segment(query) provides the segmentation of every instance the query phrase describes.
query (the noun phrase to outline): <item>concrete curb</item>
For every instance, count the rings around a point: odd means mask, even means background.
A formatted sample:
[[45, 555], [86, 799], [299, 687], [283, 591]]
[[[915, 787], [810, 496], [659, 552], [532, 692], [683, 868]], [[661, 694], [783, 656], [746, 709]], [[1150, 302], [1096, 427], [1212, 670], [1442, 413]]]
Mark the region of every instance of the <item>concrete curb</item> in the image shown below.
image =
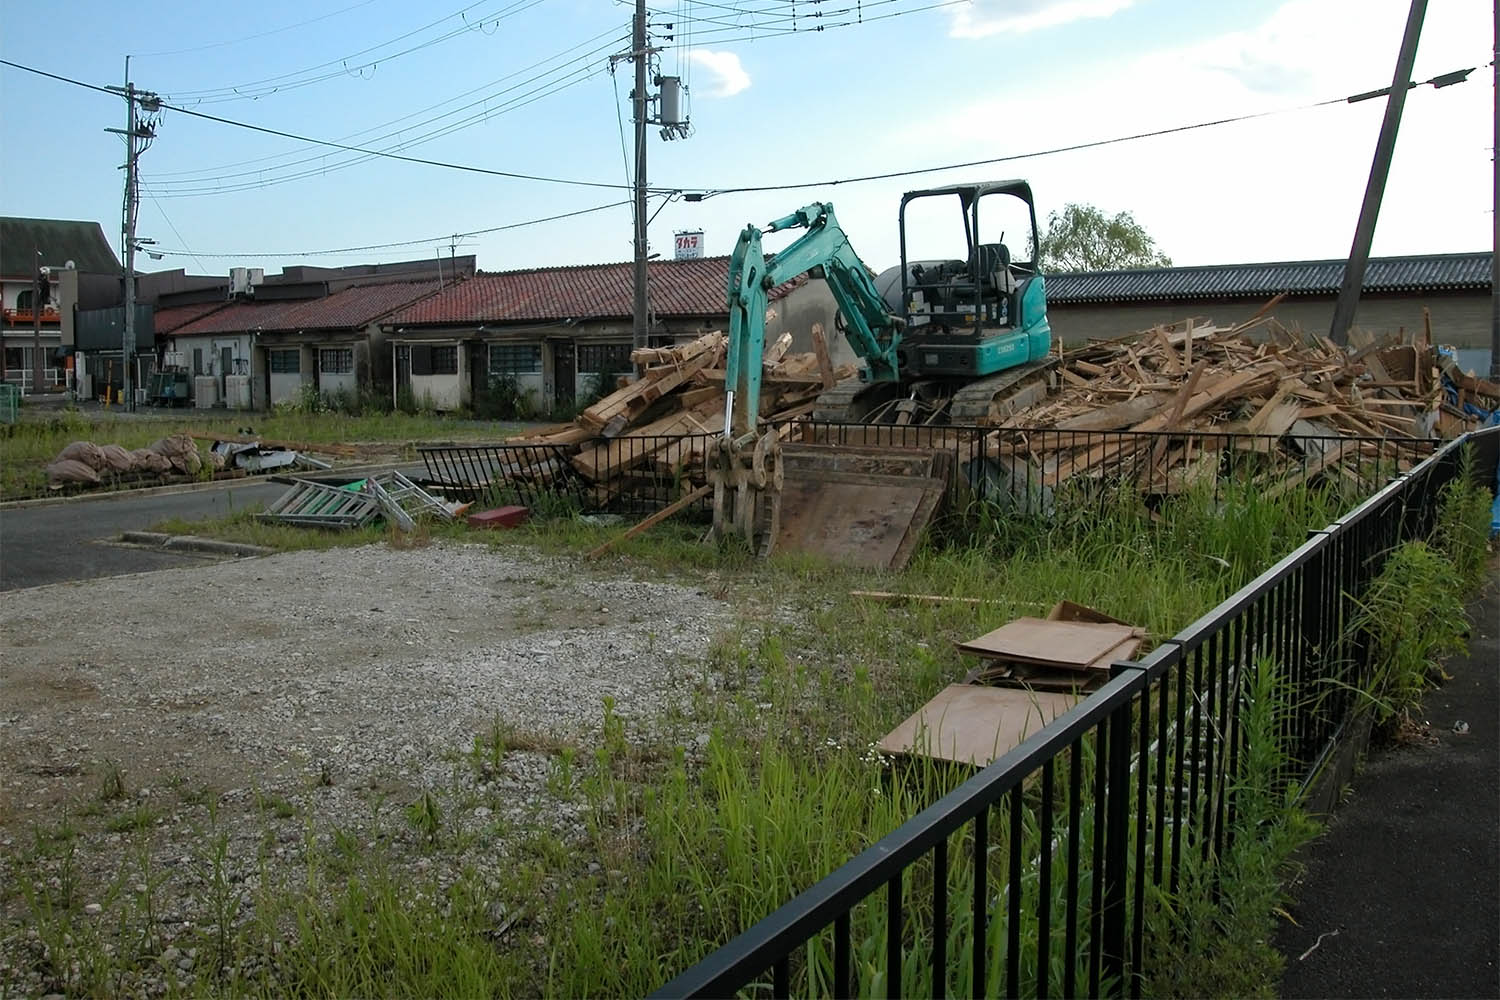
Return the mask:
[[273, 554], [276, 550], [265, 547], [188, 535], [170, 535], [163, 533], [144, 531], [127, 531], [120, 534], [121, 541], [133, 544], [240, 557], [255, 557]]
[[[82, 493], [67, 495], [0, 501], [0, 511], [60, 505], [89, 501], [103, 501], [169, 495], [257, 485], [274, 485], [271, 474], [233, 479]], [[316, 470], [299, 474], [304, 478], [315, 478], [331, 475], [343, 476], [348, 475], [357, 476], [411, 466], [409, 462], [385, 462], [371, 465], [339, 467], [329, 470]]]

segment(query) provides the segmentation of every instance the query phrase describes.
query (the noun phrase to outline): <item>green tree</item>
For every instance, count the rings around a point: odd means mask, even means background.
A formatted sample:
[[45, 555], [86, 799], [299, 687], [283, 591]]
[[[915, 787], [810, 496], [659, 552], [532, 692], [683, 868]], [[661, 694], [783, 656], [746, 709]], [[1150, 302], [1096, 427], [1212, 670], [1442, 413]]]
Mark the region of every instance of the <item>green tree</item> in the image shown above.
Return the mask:
[[1041, 239], [1041, 256], [1044, 269], [1051, 271], [1096, 271], [1116, 269], [1171, 266], [1171, 259], [1158, 250], [1153, 239], [1129, 212], [1121, 212], [1111, 217], [1098, 208], [1089, 204], [1067, 203], [1063, 209], [1049, 214], [1046, 232]]

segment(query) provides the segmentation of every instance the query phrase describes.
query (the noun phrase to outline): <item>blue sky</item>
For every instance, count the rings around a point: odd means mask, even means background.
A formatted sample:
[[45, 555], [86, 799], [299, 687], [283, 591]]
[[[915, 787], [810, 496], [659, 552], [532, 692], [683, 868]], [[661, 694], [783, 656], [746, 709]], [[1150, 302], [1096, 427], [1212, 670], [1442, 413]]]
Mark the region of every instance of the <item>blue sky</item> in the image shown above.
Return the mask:
[[[699, 190], [816, 181], [995, 157], [1247, 113], [1288, 109], [1389, 84], [1407, 0], [983, 0], [920, 11], [934, 0], [656, 0], [661, 72], [688, 77], [694, 134], [683, 141], [648, 140], [652, 185]], [[279, 130], [385, 148], [403, 140], [407, 154], [504, 171], [613, 184], [627, 183], [619, 127], [629, 128], [630, 65], [610, 77], [607, 54], [625, 49], [632, 6], [607, 0], [493, 0], [430, 5], [390, 0], [272, 0], [234, 8], [145, 1], [132, 4], [78, 2], [6, 21], [2, 57], [96, 84], [119, 85], [128, 53], [135, 83], [187, 108]], [[703, 228], [709, 253], [727, 253], [744, 223], [763, 223], [813, 200], [832, 200], [856, 250], [877, 270], [897, 260], [896, 204], [905, 189], [1017, 175], [1031, 180], [1041, 216], [1071, 200], [1134, 213], [1178, 264], [1344, 256], [1349, 246], [1384, 102], [1305, 110], [1140, 142], [900, 179], [666, 203], [650, 226], [652, 250], [671, 256], [673, 230]], [[166, 111], [144, 160], [139, 235], [194, 253], [139, 265], [218, 273], [233, 265], [338, 264], [426, 257], [450, 235], [622, 201], [626, 192], [500, 178], [378, 159], [336, 169], [345, 154]], [[1492, 8], [1488, 0], [1430, 2], [1415, 77], [1480, 66], [1465, 85], [1411, 91], [1375, 244], [1376, 254], [1483, 250], [1491, 236]], [[103, 129], [123, 126], [124, 101], [0, 67], [0, 129], [6, 149], [0, 192], [2, 214], [98, 220], [118, 246], [123, 143]], [[618, 207], [580, 217], [461, 240], [485, 270], [629, 259], [630, 210]], [[418, 245], [311, 258], [293, 252], [409, 241]], [[467, 126], [418, 144], [420, 134], [468, 118]], [[944, 232], [924, 222], [913, 238], [939, 244]], [[207, 256], [222, 253], [273, 253], [267, 258]]]

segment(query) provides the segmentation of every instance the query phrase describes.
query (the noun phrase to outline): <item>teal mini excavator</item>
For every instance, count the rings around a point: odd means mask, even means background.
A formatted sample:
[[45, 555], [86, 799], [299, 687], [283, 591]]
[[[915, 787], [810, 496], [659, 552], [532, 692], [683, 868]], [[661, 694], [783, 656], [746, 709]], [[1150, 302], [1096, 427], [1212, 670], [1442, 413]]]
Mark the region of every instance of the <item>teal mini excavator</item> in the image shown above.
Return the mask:
[[[710, 462], [716, 536], [739, 535], [764, 555], [781, 539], [842, 534], [826, 512], [813, 524], [783, 525], [781, 500], [787, 471], [778, 435], [759, 426], [761, 369], [769, 291], [805, 273], [825, 279], [838, 307], [838, 327], [862, 364], [858, 376], [835, 385], [817, 398], [814, 419], [851, 423], [980, 423], [1001, 420], [1043, 398], [1052, 380], [1051, 340], [1033, 199], [1027, 182], [1012, 180], [914, 191], [903, 195], [899, 213], [901, 264], [877, 276], [858, 258], [829, 203], [815, 203], [769, 224], [763, 232], [806, 230], [783, 250], [768, 258], [761, 250], [762, 230], [750, 225], [742, 231], [730, 261], [728, 288], [730, 327], [723, 434]], [[907, 260], [907, 211], [912, 202], [930, 198], [953, 199], [961, 213], [967, 246], [962, 258], [914, 261]], [[981, 204], [996, 196], [1021, 199], [1030, 219], [1029, 259], [1013, 260], [1005, 243], [978, 243]], [[851, 524], [861, 517], [858, 495], [817, 505], [828, 512], [844, 510]], [[819, 480], [818, 455], [799, 454], [800, 474]], [[828, 453], [826, 464], [847, 466], [846, 457]], [[891, 469], [888, 456], [874, 456], [877, 467]], [[858, 537], [847, 538], [848, 547], [864, 544]]]

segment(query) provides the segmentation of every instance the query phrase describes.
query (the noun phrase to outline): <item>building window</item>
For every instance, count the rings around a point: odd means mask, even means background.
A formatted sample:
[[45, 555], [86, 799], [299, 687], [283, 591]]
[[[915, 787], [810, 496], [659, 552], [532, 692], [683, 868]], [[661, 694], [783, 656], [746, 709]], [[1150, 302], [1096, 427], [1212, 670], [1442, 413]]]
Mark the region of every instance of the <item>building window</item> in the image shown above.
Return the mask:
[[490, 344], [488, 350], [488, 373], [492, 376], [514, 376], [541, 373], [542, 365], [541, 346], [534, 344]]
[[579, 344], [577, 350], [577, 371], [582, 374], [619, 373], [630, 371], [632, 367], [629, 358], [632, 348], [632, 344]]
[[352, 374], [354, 370], [353, 348], [337, 348], [335, 349], [322, 349], [319, 353], [319, 370], [322, 374], [339, 375], [345, 375]]
[[459, 352], [457, 345], [449, 345], [445, 346], [434, 346], [431, 350], [431, 375], [457, 375], [459, 370], [458, 365]]
[[29, 312], [32, 306], [34, 295], [34, 289], [26, 289], [18, 292], [15, 302], [15, 311]]
[[201, 348], [194, 348], [192, 352], [192, 372], [194, 376], [200, 376], [206, 374], [204, 366], [204, 350]]
[[274, 374], [300, 374], [300, 349], [288, 349], [270, 350], [269, 355], [270, 371]]

